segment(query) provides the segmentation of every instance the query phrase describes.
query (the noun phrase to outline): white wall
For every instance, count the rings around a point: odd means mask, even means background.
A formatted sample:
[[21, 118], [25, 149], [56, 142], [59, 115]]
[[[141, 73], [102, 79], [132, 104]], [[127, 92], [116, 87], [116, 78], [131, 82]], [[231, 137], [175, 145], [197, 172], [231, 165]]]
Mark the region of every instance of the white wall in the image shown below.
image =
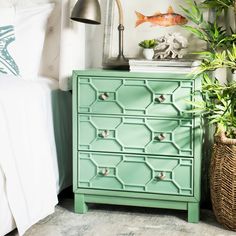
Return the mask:
[[[102, 60], [103, 44], [105, 16], [106, 10], [107, 0], [100, 0], [100, 4], [102, 12], [102, 24], [98, 26], [96, 25], [86, 25], [85, 30], [86, 31], [85, 38], [86, 42], [85, 44], [86, 48], [85, 53], [85, 67], [88, 68], [93, 68], [102, 67]], [[223, 20], [227, 20], [227, 25], [234, 29], [236, 28], [235, 20], [232, 18], [234, 18], [234, 14], [231, 9], [229, 16], [227, 17], [223, 17], [222, 15]], [[218, 77], [223, 78], [222, 82], [225, 81], [225, 72], [218, 72]]]

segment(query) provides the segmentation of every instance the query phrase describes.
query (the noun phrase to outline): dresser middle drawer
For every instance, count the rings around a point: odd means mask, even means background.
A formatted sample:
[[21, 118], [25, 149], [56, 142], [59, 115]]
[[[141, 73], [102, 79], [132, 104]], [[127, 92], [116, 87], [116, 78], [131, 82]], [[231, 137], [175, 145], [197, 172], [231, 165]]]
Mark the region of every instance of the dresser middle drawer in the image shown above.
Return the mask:
[[146, 118], [111, 116], [90, 115], [80, 114], [78, 117], [78, 150], [89, 151], [116, 152], [147, 154], [152, 154], [181, 156], [192, 157], [193, 155], [193, 135], [194, 130], [193, 125], [193, 121], [190, 119], [166, 118]]

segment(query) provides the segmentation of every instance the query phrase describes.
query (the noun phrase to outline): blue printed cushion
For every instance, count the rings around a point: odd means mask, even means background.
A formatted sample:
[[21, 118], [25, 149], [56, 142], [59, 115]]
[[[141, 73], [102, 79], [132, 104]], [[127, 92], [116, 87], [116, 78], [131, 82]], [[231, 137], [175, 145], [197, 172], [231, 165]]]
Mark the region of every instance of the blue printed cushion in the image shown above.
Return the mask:
[[4, 74], [19, 75], [19, 70], [17, 65], [13, 57], [12, 56], [12, 52], [11, 48], [15, 41], [14, 27], [11, 25], [8, 25], [4, 26], [0, 26], [0, 74]]

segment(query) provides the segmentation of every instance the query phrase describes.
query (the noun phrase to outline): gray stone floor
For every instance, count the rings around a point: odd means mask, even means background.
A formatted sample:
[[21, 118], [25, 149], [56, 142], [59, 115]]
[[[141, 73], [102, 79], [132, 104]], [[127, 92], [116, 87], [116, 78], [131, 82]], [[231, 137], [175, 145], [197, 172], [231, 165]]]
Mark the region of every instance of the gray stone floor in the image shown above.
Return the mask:
[[[68, 198], [69, 199], [63, 199], [57, 207], [55, 213], [49, 216], [28, 230], [25, 236], [164, 236], [183, 236], [187, 235], [206, 236], [227, 236], [236, 235], [236, 233], [231, 231], [226, 230], [217, 223], [213, 214], [210, 210], [201, 210], [201, 221], [197, 224], [188, 223], [186, 220], [187, 215], [185, 211], [158, 209], [131, 207], [104, 205], [91, 205], [87, 214], [75, 214], [73, 211], [73, 200]], [[14, 231], [7, 236], [18, 236], [17, 231]]]

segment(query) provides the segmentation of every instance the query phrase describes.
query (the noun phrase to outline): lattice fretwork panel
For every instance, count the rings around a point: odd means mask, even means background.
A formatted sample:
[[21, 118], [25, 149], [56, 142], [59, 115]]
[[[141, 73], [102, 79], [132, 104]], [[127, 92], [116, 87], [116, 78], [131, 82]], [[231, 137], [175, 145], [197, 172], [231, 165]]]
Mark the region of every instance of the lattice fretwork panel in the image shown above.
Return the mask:
[[94, 78], [87, 77], [89, 78], [80, 78], [79, 83], [79, 93], [78, 101], [79, 107], [78, 111], [81, 113], [110, 114], [137, 115], [160, 116], [178, 117], [181, 116], [190, 117], [191, 113], [184, 113], [185, 110], [190, 110], [191, 106], [185, 101], [192, 101], [193, 96], [194, 81], [184, 81], [171, 79], [171, 81], [166, 80], [141, 79], [119, 78], [100, 78], [92, 77]]
[[192, 120], [187, 119], [167, 118], [128, 117], [114, 116], [99, 116], [93, 115], [93, 116], [82, 114], [79, 115], [78, 134], [79, 134], [78, 145], [79, 150], [98, 151], [105, 151], [150, 154], [168, 155], [183, 156], [193, 156], [193, 125]]
[[78, 181], [79, 187], [98, 189], [118, 190], [155, 193], [191, 196], [193, 195], [193, 159], [173, 157], [153, 157], [145, 155], [110, 154], [102, 153], [95, 153], [79, 152], [79, 156], [80, 158], [78, 163], [80, 171], [78, 174]]

